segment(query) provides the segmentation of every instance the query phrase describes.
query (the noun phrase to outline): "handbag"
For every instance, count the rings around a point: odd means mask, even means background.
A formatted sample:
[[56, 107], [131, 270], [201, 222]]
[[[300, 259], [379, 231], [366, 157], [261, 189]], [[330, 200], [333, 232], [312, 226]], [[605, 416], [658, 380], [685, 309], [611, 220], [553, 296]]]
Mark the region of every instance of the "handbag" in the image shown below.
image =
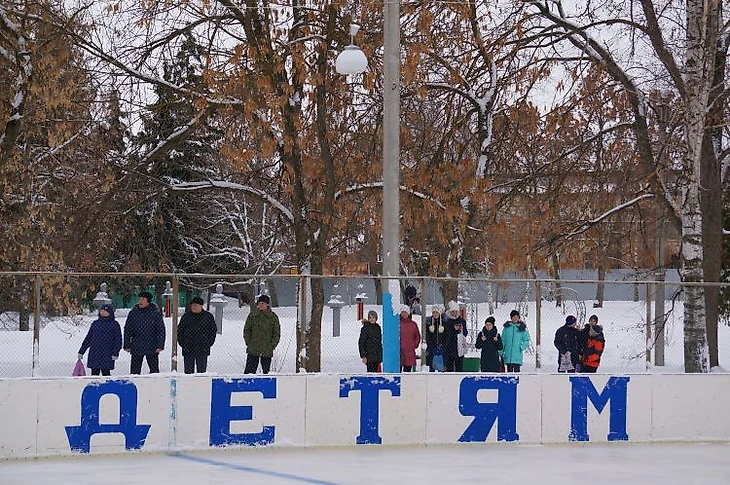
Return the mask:
[[76, 377], [79, 376], [85, 376], [86, 374], [85, 367], [81, 359], [77, 359], [77, 361], [74, 367], [72, 374], [72, 376]]
[[441, 350], [436, 350], [433, 356], [432, 361], [432, 366], [435, 370], [439, 372], [443, 372], [445, 367], [444, 362], [444, 358], [443, 354]]

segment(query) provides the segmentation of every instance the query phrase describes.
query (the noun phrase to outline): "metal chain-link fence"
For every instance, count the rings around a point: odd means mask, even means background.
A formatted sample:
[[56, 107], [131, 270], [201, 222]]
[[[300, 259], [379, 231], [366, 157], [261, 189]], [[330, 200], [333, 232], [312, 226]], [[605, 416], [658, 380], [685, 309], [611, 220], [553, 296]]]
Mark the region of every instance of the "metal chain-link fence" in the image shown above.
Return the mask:
[[[241, 374], [247, 358], [243, 337], [244, 324], [259, 295], [268, 295], [280, 322], [281, 336], [272, 361], [272, 372], [293, 373], [303, 369], [298, 359], [306, 328], [312, 328], [312, 282], [320, 283], [324, 294], [321, 327], [320, 371], [338, 373], [358, 373], [366, 371], [357, 351], [362, 321], [370, 310], [376, 311], [382, 324], [381, 280], [369, 277], [324, 277], [309, 275], [242, 276], [228, 275], [0, 273], [0, 377], [70, 376], [79, 350], [102, 303], [111, 303], [122, 331], [141, 291], [149, 291], [162, 314], [167, 338], [159, 359], [161, 372], [179, 371], [183, 368], [176, 327], [193, 297], [202, 297], [205, 309], [215, 315], [218, 331], [208, 359], [207, 372], [222, 374]], [[594, 314], [603, 328], [606, 341], [599, 371], [620, 373], [653, 371], [683, 372], [684, 364], [682, 287], [676, 275], [665, 283], [636, 281], [619, 273], [605, 280], [538, 280], [462, 278], [401, 278], [401, 302], [409, 299], [425, 342], [424, 318], [430, 315], [434, 304], [445, 305], [453, 299], [467, 323], [469, 349], [464, 364], [465, 371], [479, 371], [479, 351], [473, 346], [487, 316], [493, 315], [500, 334], [512, 310], [519, 311], [531, 338], [522, 369], [527, 372], [556, 372], [559, 354], [553, 343], [555, 332], [570, 314], [575, 316], [581, 326]], [[130, 373], [130, 354], [121, 350], [111, 375], [122, 375]], [[727, 326], [719, 326], [720, 363], [730, 356]], [[419, 350], [417, 369], [427, 371]]]

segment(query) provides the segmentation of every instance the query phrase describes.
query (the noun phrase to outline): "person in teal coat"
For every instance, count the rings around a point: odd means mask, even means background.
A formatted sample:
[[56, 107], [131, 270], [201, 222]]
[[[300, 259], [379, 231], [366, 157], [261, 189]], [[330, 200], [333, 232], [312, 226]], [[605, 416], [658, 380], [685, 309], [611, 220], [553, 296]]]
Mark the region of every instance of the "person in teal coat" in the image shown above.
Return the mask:
[[502, 334], [503, 351], [502, 351], [506, 372], [520, 372], [521, 365], [523, 364], [523, 354], [530, 344], [530, 337], [525, 323], [521, 319], [518, 310], [512, 310], [510, 314], [510, 320], [505, 322]]

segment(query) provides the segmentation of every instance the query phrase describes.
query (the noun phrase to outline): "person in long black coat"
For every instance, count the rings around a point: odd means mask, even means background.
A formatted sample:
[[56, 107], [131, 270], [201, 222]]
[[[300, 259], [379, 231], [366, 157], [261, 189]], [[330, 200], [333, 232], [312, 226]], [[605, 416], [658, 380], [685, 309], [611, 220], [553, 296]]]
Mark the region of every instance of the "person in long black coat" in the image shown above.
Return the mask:
[[100, 307], [99, 312], [99, 318], [92, 323], [86, 336], [78, 352], [78, 358], [82, 359], [84, 353], [89, 350], [87, 365], [91, 370], [91, 375], [100, 375], [109, 376], [114, 368], [122, 346], [122, 336], [120, 324], [115, 320], [114, 309], [111, 305], [105, 304]]
[[566, 323], [556, 331], [554, 342], [555, 347], [558, 349], [558, 372], [565, 373], [575, 373], [579, 367], [580, 361], [581, 345], [580, 331], [576, 328], [577, 320], [575, 316], [571, 315], [566, 317]]
[[358, 343], [360, 356], [362, 361], [366, 366], [367, 372], [378, 372], [381, 363], [383, 359], [383, 348], [381, 327], [377, 322], [378, 314], [374, 311], [369, 311], [367, 320], [363, 320], [359, 339]]
[[[437, 370], [433, 365], [433, 357], [438, 354], [443, 354], [444, 340], [444, 332], [445, 330], [443, 313], [444, 311], [441, 305], [435, 304], [432, 308], [432, 315], [426, 318], [425, 326], [426, 338], [426, 363], [429, 367], [429, 371], [433, 372]], [[443, 371], [442, 366], [438, 370]]]
[[131, 354], [130, 374], [141, 374], [143, 360], [146, 359], [150, 373], [159, 373], [159, 354], [164, 350], [166, 335], [166, 331], [162, 313], [158, 306], [152, 303], [152, 294], [146, 291], [138, 294], [139, 300], [129, 313], [124, 328], [123, 349]]
[[495, 318], [491, 316], [486, 319], [483, 328], [476, 338], [475, 347], [481, 349], [480, 364], [480, 368], [481, 372], [500, 372], [500, 358], [499, 351], [503, 349], [503, 344], [495, 326]]
[[195, 296], [191, 301], [189, 310], [183, 315], [178, 326], [178, 342], [182, 349], [184, 368], [185, 374], [191, 374], [197, 371], [202, 373], [207, 371], [207, 360], [216, 338], [217, 328], [213, 314], [203, 309], [203, 299]]

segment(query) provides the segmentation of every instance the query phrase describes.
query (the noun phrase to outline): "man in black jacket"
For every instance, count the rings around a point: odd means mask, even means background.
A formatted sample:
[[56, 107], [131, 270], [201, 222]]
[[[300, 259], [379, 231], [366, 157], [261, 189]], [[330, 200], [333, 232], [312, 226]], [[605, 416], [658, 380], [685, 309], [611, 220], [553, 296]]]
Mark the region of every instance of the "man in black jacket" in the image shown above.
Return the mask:
[[213, 314], [203, 309], [203, 299], [195, 296], [191, 301], [189, 310], [184, 313], [178, 326], [178, 342], [182, 349], [183, 361], [185, 374], [191, 374], [195, 372], [204, 373], [207, 369], [207, 361], [211, 348], [215, 341], [217, 332], [217, 328]]
[[570, 315], [566, 317], [565, 324], [556, 331], [555, 335], [554, 344], [559, 353], [558, 358], [558, 372], [563, 373], [575, 373], [579, 365], [580, 353], [580, 338], [579, 331], [576, 327], [577, 321], [576, 316]]
[[161, 311], [152, 301], [153, 297], [150, 292], [144, 291], [139, 294], [138, 302], [128, 314], [124, 328], [123, 349], [131, 354], [130, 374], [141, 374], [143, 359], [147, 360], [150, 373], [159, 373], [159, 355], [164, 349], [166, 337], [166, 329]]

